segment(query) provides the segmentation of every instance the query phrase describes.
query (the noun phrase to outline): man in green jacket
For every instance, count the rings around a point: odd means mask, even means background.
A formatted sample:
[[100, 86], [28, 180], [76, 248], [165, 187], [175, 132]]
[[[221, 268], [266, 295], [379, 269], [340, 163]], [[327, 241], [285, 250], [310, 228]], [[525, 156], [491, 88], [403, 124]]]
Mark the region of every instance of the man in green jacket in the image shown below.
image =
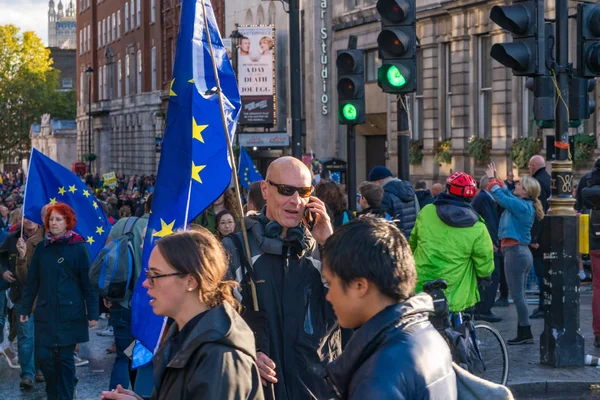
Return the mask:
[[494, 269], [493, 244], [484, 221], [472, 208], [469, 203], [477, 191], [475, 180], [466, 173], [456, 172], [446, 180], [446, 192], [439, 195], [433, 203], [424, 207], [419, 214], [409, 242], [414, 255], [418, 278], [416, 292], [422, 291], [424, 283], [438, 279], [447, 280], [448, 287], [445, 292], [451, 312], [460, 312], [473, 306], [480, 301], [477, 279], [491, 276]]

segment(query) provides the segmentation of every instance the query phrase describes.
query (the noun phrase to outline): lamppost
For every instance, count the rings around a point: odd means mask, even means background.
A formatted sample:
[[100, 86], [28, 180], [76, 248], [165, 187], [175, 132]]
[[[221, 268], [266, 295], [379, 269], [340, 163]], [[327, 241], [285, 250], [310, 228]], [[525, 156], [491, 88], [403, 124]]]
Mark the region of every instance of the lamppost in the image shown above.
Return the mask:
[[90, 66], [84, 71], [88, 77], [88, 115], [89, 119], [88, 130], [88, 152], [87, 156], [88, 166], [87, 170], [90, 177], [92, 173], [91, 168], [91, 156], [92, 152], [91, 147], [91, 142], [92, 120], [91, 106], [92, 98], [92, 75], [94, 71]]
[[240, 38], [244, 36], [243, 35], [239, 33], [238, 26], [236, 22], [235, 27], [235, 28], [232, 32], [229, 37], [230, 37], [232, 44], [232, 65], [237, 78], [238, 60], [238, 47]]
[[24, 106], [23, 108], [24, 103], [24, 99], [20, 96], [17, 101], [19, 105], [20, 109], [20, 131], [18, 139], [19, 153], [19, 162], [21, 168], [22, 166], [22, 141], [24, 133]]
[[[9, 113], [12, 108], [13, 103], [12, 103], [10, 99], [8, 99], [6, 104], [7, 114]], [[11, 118], [9, 118], [8, 121], [9, 121], [7, 125], [8, 125], [8, 130], [7, 135], [9, 136], [11, 135], [10, 130], [10, 124]], [[13, 157], [8, 158], [11, 160], [10, 162], [12, 162], [12, 158]], [[11, 151], [12, 149], [12, 144], [11, 146]]]

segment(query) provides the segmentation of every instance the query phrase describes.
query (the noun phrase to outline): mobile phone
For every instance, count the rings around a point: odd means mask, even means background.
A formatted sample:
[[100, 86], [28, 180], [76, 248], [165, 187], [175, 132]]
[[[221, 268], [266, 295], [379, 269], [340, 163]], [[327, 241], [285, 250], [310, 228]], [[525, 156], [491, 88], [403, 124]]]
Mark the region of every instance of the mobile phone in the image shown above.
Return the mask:
[[304, 214], [304, 218], [305, 224], [309, 231], [313, 231], [312, 230], [316, 222], [316, 213], [309, 211], [311, 210], [307, 207], [306, 206]]

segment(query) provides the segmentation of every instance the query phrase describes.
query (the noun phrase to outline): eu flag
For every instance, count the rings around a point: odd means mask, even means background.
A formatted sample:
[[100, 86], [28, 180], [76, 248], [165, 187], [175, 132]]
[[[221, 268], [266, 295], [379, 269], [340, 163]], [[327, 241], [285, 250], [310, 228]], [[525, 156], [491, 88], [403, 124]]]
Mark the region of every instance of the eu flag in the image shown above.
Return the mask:
[[111, 229], [111, 225], [102, 208], [93, 194], [79, 177], [69, 170], [33, 148], [31, 154], [28, 177], [26, 184], [23, 209], [25, 218], [42, 225], [41, 210], [46, 204], [66, 203], [76, 212], [77, 224], [74, 230], [87, 242], [92, 261], [99, 251], [103, 248]]
[[[213, 9], [209, 0], [181, 0], [181, 18], [168, 109], [167, 120], [152, 207], [144, 244], [144, 264], [145, 268], [155, 241], [185, 227], [191, 221], [207, 208], [228, 188], [232, 174], [219, 99], [219, 95], [213, 61], [217, 68], [227, 127], [232, 137], [236, 127], [241, 104], [235, 76], [217, 27]], [[157, 350], [161, 333], [165, 325], [165, 318], [153, 315], [146, 289], [141, 286], [145, 279], [139, 279], [132, 300], [132, 331], [143, 347], [133, 352], [137, 367], [151, 360], [138, 357], [140, 352], [150, 355]], [[208, 37], [212, 45], [212, 55], [209, 44]]]
[[241, 184], [244, 188], [249, 189], [249, 185], [254, 182], [263, 180], [263, 178], [250, 157], [242, 145], [240, 148], [240, 159], [238, 172], [238, 176]]

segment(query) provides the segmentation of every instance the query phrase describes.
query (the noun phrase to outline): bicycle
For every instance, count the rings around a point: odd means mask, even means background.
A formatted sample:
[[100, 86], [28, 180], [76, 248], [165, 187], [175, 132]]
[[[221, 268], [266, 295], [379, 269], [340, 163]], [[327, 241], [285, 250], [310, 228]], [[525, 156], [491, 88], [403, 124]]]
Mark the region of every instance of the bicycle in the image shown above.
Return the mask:
[[[473, 321], [471, 313], [466, 312], [450, 313], [447, 300], [443, 290], [447, 289], [447, 284], [444, 279], [424, 283], [424, 292], [428, 293], [433, 299], [435, 313], [430, 317], [430, 321], [448, 342], [454, 361], [465, 368], [478, 377], [502, 385], [506, 385], [508, 377], [509, 368], [508, 351], [504, 340], [496, 328], [485, 322]], [[462, 345], [462, 338], [468, 339], [466, 347]]]

